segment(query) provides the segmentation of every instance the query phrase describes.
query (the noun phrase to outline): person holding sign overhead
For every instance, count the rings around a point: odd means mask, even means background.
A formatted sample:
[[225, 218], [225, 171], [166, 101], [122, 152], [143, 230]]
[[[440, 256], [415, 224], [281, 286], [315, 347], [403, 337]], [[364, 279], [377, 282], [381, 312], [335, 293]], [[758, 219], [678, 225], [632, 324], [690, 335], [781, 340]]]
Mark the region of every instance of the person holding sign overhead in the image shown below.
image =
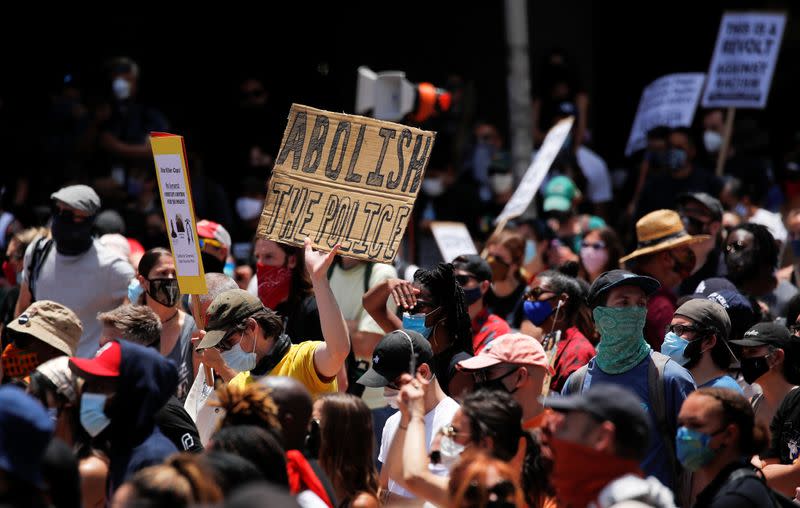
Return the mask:
[[328, 254], [313, 251], [310, 238], [305, 241], [305, 264], [311, 278], [320, 311], [320, 318], [325, 341], [307, 341], [295, 345], [284, 332], [282, 320], [275, 311], [266, 308], [258, 298], [241, 289], [228, 290], [217, 296], [209, 307], [207, 329], [200, 332], [201, 340], [197, 347], [198, 351], [214, 348], [220, 351], [226, 364], [239, 374], [229, 382], [233, 385], [242, 387], [260, 377], [268, 375], [282, 375], [296, 378], [306, 386], [312, 395], [337, 391], [336, 375], [342, 368], [350, 349], [347, 327], [328, 283], [327, 272], [338, 250], [338, 245]]

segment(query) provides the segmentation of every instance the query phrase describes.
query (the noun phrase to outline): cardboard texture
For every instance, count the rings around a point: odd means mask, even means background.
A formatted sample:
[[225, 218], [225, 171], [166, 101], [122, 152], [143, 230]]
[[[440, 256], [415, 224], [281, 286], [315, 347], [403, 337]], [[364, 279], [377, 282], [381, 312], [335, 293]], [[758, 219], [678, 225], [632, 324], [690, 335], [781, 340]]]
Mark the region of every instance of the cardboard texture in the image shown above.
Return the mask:
[[306, 236], [310, 237], [315, 248], [328, 252], [339, 242], [341, 255], [376, 262], [391, 263], [396, 255], [419, 191], [435, 140], [435, 133], [398, 124], [364, 117], [330, 112], [296, 104], [291, 107], [286, 128], [267, 191], [267, 196], [256, 236], [287, 244], [302, 246]]

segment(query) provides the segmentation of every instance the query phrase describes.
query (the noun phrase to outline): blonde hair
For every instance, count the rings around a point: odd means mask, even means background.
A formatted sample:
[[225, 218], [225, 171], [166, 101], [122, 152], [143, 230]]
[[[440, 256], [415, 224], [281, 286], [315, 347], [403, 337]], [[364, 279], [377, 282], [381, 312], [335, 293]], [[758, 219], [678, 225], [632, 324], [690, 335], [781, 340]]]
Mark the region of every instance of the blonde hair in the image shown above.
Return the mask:
[[212, 480], [213, 474], [203, 465], [199, 455], [175, 454], [166, 459], [164, 464], [147, 467], [137, 472], [130, 481], [129, 484], [133, 491], [133, 498], [129, 504], [136, 506], [139, 502], [150, 501], [155, 506], [169, 506], [175, 508], [179, 508], [191, 506], [198, 504], [208, 504], [221, 502], [223, 498], [222, 492], [218, 485]]
[[210, 405], [220, 407], [225, 410], [225, 415], [220, 424], [220, 428], [243, 425], [254, 425], [271, 432], [279, 438], [281, 437], [281, 425], [278, 415], [278, 407], [271, 396], [271, 389], [259, 383], [250, 383], [243, 388], [238, 386], [224, 385], [216, 389], [217, 401], [211, 401]]

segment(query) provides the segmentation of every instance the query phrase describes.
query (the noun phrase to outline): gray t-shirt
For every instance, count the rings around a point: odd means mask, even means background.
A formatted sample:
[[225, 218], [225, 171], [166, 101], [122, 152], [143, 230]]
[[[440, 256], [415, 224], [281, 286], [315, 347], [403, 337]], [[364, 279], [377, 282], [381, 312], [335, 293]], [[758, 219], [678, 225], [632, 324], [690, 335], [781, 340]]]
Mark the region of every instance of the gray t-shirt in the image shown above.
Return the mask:
[[[59, 253], [53, 245], [42, 265], [36, 283], [35, 300], [53, 300], [73, 310], [79, 318], [84, 330], [77, 351], [77, 356], [86, 358], [93, 357], [98, 348], [102, 326], [97, 319], [97, 314], [108, 311], [122, 304], [127, 295], [128, 284], [134, 276], [134, 270], [129, 262], [95, 239], [88, 251], [76, 256], [66, 256]], [[38, 242], [34, 241], [28, 247], [25, 254], [22, 281], [28, 282], [28, 270], [33, 252]]]

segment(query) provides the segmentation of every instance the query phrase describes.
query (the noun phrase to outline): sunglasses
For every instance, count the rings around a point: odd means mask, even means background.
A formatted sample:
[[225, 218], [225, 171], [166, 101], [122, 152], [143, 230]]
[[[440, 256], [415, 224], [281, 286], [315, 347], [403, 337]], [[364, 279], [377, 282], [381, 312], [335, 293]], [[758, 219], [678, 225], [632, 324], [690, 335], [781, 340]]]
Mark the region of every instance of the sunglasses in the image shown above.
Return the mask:
[[468, 283], [470, 279], [478, 280], [476, 276], [472, 274], [460, 274], [462, 275], [457, 275], [455, 276], [456, 280], [459, 285], [464, 286]]
[[199, 241], [199, 245], [201, 249], [205, 247], [206, 245], [219, 248], [223, 248], [223, 244], [220, 242], [214, 239], [200, 238]]
[[430, 301], [417, 299], [416, 301], [416, 305], [412, 308], [407, 311], [410, 315], [421, 314], [428, 314], [428, 312], [424, 312], [424, 310], [431, 310], [435, 309], [434, 303]]
[[707, 330], [695, 326], [687, 325], [682, 325], [678, 324], [674, 325], [671, 324], [666, 326], [666, 332], [670, 332], [674, 333], [679, 336], [682, 336], [686, 333], [693, 333], [700, 334], [706, 332]]
[[589, 243], [585, 241], [581, 243], [581, 247], [584, 248], [591, 248], [597, 250], [601, 250], [606, 248], [606, 244], [604, 242], [600, 241], [593, 243]]
[[538, 287], [531, 288], [526, 295], [526, 299], [529, 301], [535, 301], [539, 300], [542, 295], [550, 293], [555, 295], [555, 292], [551, 290], [537, 286]]
[[684, 215], [681, 218], [685, 228], [689, 234], [694, 235], [703, 233], [705, 231], [706, 227], [711, 221], [704, 221], [694, 217]]

